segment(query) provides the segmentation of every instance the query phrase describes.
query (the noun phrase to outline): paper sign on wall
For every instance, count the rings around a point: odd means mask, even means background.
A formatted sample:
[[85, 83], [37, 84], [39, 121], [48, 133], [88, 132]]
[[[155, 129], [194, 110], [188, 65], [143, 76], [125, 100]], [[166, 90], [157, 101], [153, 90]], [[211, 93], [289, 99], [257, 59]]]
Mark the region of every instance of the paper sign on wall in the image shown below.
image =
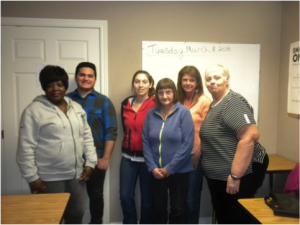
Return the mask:
[[299, 118], [299, 101], [300, 87], [299, 66], [299, 52], [300, 48], [299, 41], [297, 42], [291, 43], [290, 47], [289, 64], [289, 72], [288, 93], [288, 104], [287, 108], [288, 116], [293, 117]]

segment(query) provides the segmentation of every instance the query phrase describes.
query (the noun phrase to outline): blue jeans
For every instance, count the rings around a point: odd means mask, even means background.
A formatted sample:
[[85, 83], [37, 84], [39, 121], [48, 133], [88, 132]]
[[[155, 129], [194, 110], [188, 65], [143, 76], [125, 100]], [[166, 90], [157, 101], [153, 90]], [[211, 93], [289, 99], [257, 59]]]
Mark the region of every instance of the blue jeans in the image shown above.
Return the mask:
[[51, 181], [44, 181], [44, 186], [45, 184], [47, 193], [70, 193], [70, 197], [68, 202], [63, 216], [65, 224], [82, 224], [82, 220], [85, 212], [86, 194], [86, 182], [82, 181], [77, 180], [79, 179], [75, 179], [73, 180]]
[[197, 224], [199, 223], [200, 209], [200, 203], [202, 187], [203, 179], [203, 172], [200, 163], [199, 163], [196, 170], [193, 170], [190, 174], [189, 181], [186, 198], [185, 205], [185, 223], [190, 224]]
[[104, 196], [103, 198], [104, 183], [106, 172], [105, 170], [99, 170], [97, 166], [98, 165], [96, 165], [93, 172], [92, 173], [89, 180], [85, 183], [87, 183], [87, 191], [89, 198], [89, 204], [91, 219], [90, 224], [102, 224], [103, 213], [104, 207]]
[[120, 195], [121, 205], [123, 213], [123, 224], [137, 224], [137, 215], [135, 201], [135, 192], [136, 184], [138, 177], [140, 182], [141, 204], [141, 215], [139, 223], [144, 224], [154, 224], [154, 208], [153, 191], [151, 185], [151, 174], [148, 170], [145, 162], [136, 162], [126, 158], [122, 157], [121, 161], [120, 170]]
[[[186, 195], [187, 188], [189, 177], [190, 172], [185, 173], [176, 173], [169, 176], [163, 179], [157, 179], [152, 175], [151, 179], [154, 192], [155, 216], [155, 224], [167, 224], [169, 221], [169, 224], [184, 224], [184, 206]], [[170, 198], [170, 212], [168, 216], [168, 201]]]

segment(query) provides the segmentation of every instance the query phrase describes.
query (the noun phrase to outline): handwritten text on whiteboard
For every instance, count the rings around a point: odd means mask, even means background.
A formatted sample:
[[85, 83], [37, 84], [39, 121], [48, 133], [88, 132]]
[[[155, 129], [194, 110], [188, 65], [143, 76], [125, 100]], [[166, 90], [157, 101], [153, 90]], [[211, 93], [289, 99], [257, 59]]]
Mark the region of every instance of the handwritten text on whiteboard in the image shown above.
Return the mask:
[[207, 45], [199, 47], [194, 47], [190, 45], [186, 45], [181, 47], [181, 48], [171, 46], [165, 47], [167, 46], [161, 47], [156, 44], [151, 44], [147, 46], [144, 46], [143, 51], [145, 54], [152, 55], [162, 55], [160, 56], [167, 55], [172, 55], [177, 56], [181, 59], [185, 56], [197, 55], [206, 54], [206, 55], [210, 54], [214, 55], [215, 54], [219, 54], [231, 52], [231, 48], [230, 46], [222, 45], [215, 45], [207, 46]]

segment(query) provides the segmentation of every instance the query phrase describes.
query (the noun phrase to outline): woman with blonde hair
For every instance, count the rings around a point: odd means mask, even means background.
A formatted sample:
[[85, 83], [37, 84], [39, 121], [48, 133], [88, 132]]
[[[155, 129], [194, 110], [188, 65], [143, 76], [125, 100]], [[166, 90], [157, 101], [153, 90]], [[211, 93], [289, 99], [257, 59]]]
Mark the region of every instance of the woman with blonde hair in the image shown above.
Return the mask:
[[212, 199], [213, 206], [215, 210], [218, 223], [223, 224], [236, 224], [253, 223], [252, 219], [238, 202], [239, 198], [253, 198], [258, 189], [262, 185], [269, 160], [265, 148], [258, 142], [259, 138], [259, 132], [253, 114], [253, 109], [246, 99], [240, 94], [235, 92], [229, 88], [230, 75], [228, 69], [221, 65], [215, 65], [208, 68], [205, 73], [205, 81], [207, 89], [211, 93], [213, 100], [206, 118], [203, 123], [200, 133], [201, 143], [201, 165], [208, 184]]

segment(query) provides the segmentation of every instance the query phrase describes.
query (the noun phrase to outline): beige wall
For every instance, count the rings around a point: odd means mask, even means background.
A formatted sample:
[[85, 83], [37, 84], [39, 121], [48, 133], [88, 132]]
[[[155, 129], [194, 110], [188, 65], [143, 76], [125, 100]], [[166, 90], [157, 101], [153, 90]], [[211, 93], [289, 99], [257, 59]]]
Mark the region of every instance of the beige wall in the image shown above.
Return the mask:
[[287, 104], [288, 86], [289, 66], [290, 44], [294, 42], [299, 41], [299, 2], [284, 2], [282, 5], [282, 15], [281, 42], [280, 66], [279, 75], [279, 83], [278, 87], [279, 93], [278, 100], [279, 108], [278, 106], [277, 129], [277, 149], [276, 153], [292, 160], [299, 161], [299, 119], [295, 119], [287, 117]]
[[[299, 40], [299, 2], [1, 2], [1, 12], [3, 17], [57, 18], [70, 19], [108, 20], [109, 82], [109, 96], [113, 102], [118, 112], [118, 121], [120, 125], [120, 104], [123, 99], [130, 94], [130, 83], [133, 73], [142, 67], [142, 56], [141, 45], [143, 40], [158, 41], [218, 42], [229, 43], [256, 43], [261, 44], [261, 63], [259, 109], [259, 129], [261, 134], [260, 141], [266, 148], [268, 153], [278, 153], [291, 159], [298, 160], [299, 154], [299, 121], [294, 119], [286, 118], [287, 98], [288, 64], [287, 58], [290, 43]], [[119, 202], [119, 189], [118, 185], [119, 165], [121, 156], [120, 147], [123, 133], [119, 127], [119, 135], [110, 165], [111, 211], [110, 221], [123, 221]], [[210, 216], [212, 212], [202, 207], [201, 216]], [[210, 201], [207, 197], [201, 206], [210, 205]]]

